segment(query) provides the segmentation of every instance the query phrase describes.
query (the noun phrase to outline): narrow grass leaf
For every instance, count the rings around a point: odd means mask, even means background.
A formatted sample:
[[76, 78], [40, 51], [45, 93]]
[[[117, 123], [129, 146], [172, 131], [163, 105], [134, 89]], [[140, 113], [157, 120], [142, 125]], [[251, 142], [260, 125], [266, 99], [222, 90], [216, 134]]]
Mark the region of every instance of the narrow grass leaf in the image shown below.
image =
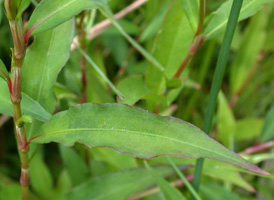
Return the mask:
[[[203, 128], [203, 129], [205, 131], [208, 135], [211, 129], [213, 116], [215, 111], [217, 99], [218, 94], [220, 90], [224, 74], [226, 67], [229, 52], [233, 37], [235, 31], [239, 16], [243, 1], [244, 0], [234, 0], [233, 3], [230, 14], [225, 34], [224, 39], [222, 44], [217, 62], [216, 70], [215, 71], [211, 88], [209, 98], [209, 103], [208, 105], [204, 123]], [[194, 176], [193, 183], [195, 189], [198, 190], [203, 166], [203, 159], [199, 159], [196, 164]]]

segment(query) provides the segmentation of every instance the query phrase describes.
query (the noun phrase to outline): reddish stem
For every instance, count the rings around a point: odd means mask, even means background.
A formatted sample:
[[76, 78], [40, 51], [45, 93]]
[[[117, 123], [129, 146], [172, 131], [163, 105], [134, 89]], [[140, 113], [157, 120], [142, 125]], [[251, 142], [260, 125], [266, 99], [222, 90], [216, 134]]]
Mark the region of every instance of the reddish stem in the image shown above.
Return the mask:
[[254, 146], [248, 148], [243, 152], [246, 154], [252, 154], [266, 149], [270, 147], [274, 146], [274, 140], [270, 141], [266, 143], [262, 144], [258, 144]]
[[195, 34], [191, 45], [188, 51], [188, 53], [186, 57], [181, 65], [173, 77], [174, 78], [178, 78], [181, 74], [187, 65], [192, 59], [205, 39], [205, 37], [201, 37], [203, 30], [204, 19], [206, 7], [206, 0], [200, 0], [200, 4], [199, 19], [199, 23]]

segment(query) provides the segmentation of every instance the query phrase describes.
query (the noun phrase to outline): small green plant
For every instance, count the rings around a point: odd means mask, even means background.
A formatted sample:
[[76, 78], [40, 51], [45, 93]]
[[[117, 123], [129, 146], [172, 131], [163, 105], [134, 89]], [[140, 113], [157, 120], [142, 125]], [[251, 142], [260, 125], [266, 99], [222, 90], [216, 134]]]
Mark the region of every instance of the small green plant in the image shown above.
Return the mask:
[[[259, 124], [257, 120], [248, 123], [240, 121], [241, 115], [248, 115], [249, 110], [254, 104], [247, 105], [247, 110], [239, 108], [251, 93], [243, 94], [262, 58], [257, 55], [273, 55], [273, 47], [267, 46], [265, 42], [273, 40], [273, 23], [274, 3], [270, 0], [230, 0], [217, 3], [213, 1], [197, 0], [137, 0], [114, 16], [112, 10], [120, 9], [119, 4], [127, 6], [127, 2], [100, 0], [43, 0], [39, 2], [28, 0], [5, 0], [1, 3], [10, 28], [13, 44], [10, 69], [0, 59], [0, 113], [12, 116], [17, 147], [20, 159], [20, 192], [9, 174], [18, 168], [5, 165], [0, 175], [0, 199], [62, 199], [66, 200], [93, 199], [160, 199], [174, 200], [190, 198], [197, 199], [224, 199], [236, 184], [250, 192], [255, 192], [254, 188], [241, 177], [239, 172], [271, 178], [270, 173], [256, 166], [256, 161], [247, 155], [273, 145], [273, 108], [269, 110], [259, 142], [266, 143], [246, 149], [245, 158], [233, 152], [242, 148], [240, 142], [256, 138], [262, 123], [254, 128], [256, 132], [254, 137], [236, 133], [243, 127]], [[231, 49], [238, 53], [229, 64], [231, 68], [229, 89], [222, 89], [222, 83]], [[225, 182], [224, 188], [208, 179], [209, 184], [203, 184], [199, 193], [201, 173]], [[215, 71], [209, 96], [201, 100], [202, 87], [207, 89], [206, 80]], [[116, 21], [142, 5], [146, 6], [138, 14], [131, 16], [132, 21]], [[219, 54], [216, 68], [210, 68], [215, 51]], [[236, 29], [238, 22], [253, 16], [242, 26], [244, 31]], [[265, 75], [254, 87], [272, 79]], [[203, 123], [203, 130], [180, 119], [186, 119], [199, 126]], [[271, 101], [266, 103], [260, 114], [265, 112], [271, 105]], [[180, 191], [175, 186], [186, 185], [187, 190]], [[213, 119], [219, 94], [217, 118]], [[219, 142], [207, 135], [217, 131], [216, 138]], [[208, 191], [219, 190], [217, 198]], [[263, 160], [274, 158], [269, 153]], [[195, 65], [199, 66], [196, 72], [191, 70]], [[212, 159], [206, 162], [203, 170], [204, 158]], [[229, 103], [224, 93], [230, 95]], [[216, 47], [221, 44], [220, 54]], [[187, 104], [185, 97], [191, 97]], [[224, 32], [224, 39], [219, 37]], [[135, 25], [141, 21], [140, 27]], [[155, 183], [159, 186], [151, 188]], [[197, 106], [192, 115], [193, 107]], [[198, 159], [196, 165], [193, 159]], [[110, 25], [114, 26], [105, 31]]]

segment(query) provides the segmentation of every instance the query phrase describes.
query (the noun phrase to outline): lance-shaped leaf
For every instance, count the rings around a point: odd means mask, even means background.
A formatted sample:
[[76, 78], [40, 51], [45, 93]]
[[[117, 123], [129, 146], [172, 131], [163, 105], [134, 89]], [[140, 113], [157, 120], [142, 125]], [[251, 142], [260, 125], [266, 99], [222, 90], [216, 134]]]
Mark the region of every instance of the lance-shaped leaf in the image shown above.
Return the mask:
[[74, 25], [73, 19], [57, 27], [56, 28], [40, 34], [38, 34], [32, 46], [29, 47], [27, 51], [25, 61], [23, 67], [23, 71], [22, 90], [30, 96], [41, 104], [48, 112], [52, 113], [54, 110], [56, 99], [53, 90], [53, 86], [55, 82], [57, 76], [59, 72], [66, 62], [70, 54], [70, 46], [74, 33], [73, 29]]
[[54, 115], [49, 122], [45, 123], [38, 131], [38, 135], [30, 140], [36, 143], [44, 143], [55, 142], [62, 143], [68, 146], [72, 146], [76, 143], [80, 143], [85, 144], [90, 147], [107, 147], [112, 148], [122, 153], [127, 153], [138, 157], [147, 159], [159, 156], [168, 155], [172, 156], [196, 158], [209, 158], [229, 163], [259, 174], [269, 174], [256, 166], [250, 163], [235, 153], [229, 150], [209, 137], [196, 127], [179, 119], [171, 117], [164, 117], [150, 113], [140, 109], [121, 104], [106, 104], [102, 105], [92, 104], [82, 104], [63, 112]]

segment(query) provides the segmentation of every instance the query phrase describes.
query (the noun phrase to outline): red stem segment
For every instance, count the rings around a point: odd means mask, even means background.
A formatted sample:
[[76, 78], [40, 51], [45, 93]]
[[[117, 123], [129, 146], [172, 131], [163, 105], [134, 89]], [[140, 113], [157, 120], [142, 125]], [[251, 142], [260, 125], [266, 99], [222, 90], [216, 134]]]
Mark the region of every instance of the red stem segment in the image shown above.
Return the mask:
[[258, 144], [249, 148], [248, 148], [243, 152], [246, 154], [252, 154], [257, 152], [262, 151], [266, 149], [274, 146], [274, 140], [273, 140], [271, 141], [270, 141], [266, 143], [262, 144]]
[[29, 173], [28, 144], [24, 125], [17, 125], [18, 120], [22, 117], [21, 104], [22, 95], [21, 97], [22, 72], [22, 68], [26, 50], [26, 45], [24, 39], [24, 30], [21, 16], [18, 20], [15, 16], [17, 15], [14, 5], [16, 5], [14, 1], [10, 0], [4, 1], [6, 13], [8, 19], [13, 39], [14, 47], [12, 51], [11, 78], [7, 79], [9, 88], [11, 102], [13, 103], [14, 117], [14, 121], [16, 133], [17, 141], [21, 164], [21, 170], [20, 183], [22, 186], [22, 200], [26, 200], [28, 199], [30, 179], [29, 177]]
[[205, 37], [202, 37], [203, 28], [205, 12], [206, 8], [206, 0], [200, 0], [200, 4], [199, 19], [199, 23], [191, 45], [189, 49], [188, 53], [183, 62], [177, 71], [173, 78], [179, 78], [179, 77], [187, 65], [192, 59], [205, 39]]

